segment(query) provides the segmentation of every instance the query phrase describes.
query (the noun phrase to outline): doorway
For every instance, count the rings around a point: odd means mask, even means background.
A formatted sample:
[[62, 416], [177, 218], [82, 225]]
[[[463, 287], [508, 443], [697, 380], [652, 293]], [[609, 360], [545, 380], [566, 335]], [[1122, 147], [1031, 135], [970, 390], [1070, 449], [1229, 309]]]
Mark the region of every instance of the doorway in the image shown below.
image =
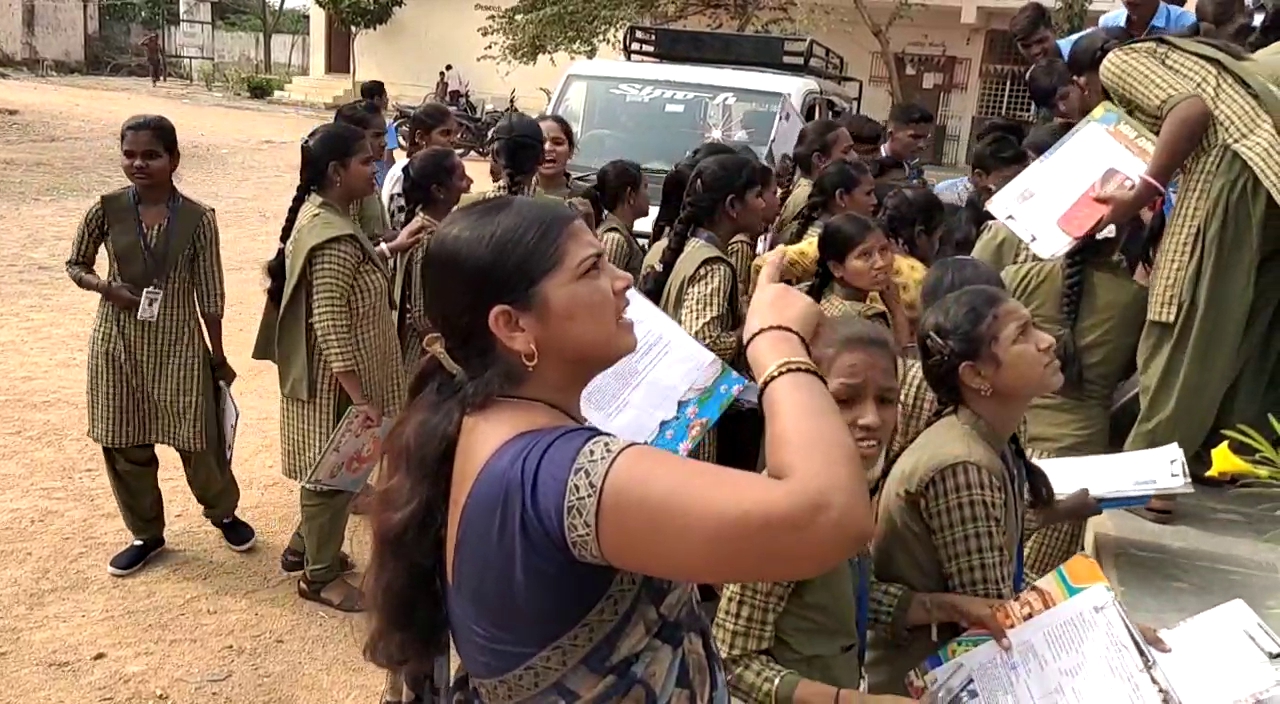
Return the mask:
[[334, 15], [326, 13], [325, 55], [325, 72], [331, 74], [351, 74], [351, 57], [352, 41], [349, 29], [337, 22]]

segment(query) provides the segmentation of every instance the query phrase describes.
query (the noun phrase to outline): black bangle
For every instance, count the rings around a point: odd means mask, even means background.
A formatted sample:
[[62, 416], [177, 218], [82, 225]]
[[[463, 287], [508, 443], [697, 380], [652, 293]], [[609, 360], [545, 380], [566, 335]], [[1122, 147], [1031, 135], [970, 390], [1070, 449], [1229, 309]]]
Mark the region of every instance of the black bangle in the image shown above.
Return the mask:
[[840, 700], [840, 695], [843, 690], [842, 688], [837, 688], [833, 700], [834, 704], [839, 704]]
[[768, 325], [757, 330], [744, 340], [743, 347], [744, 350], [761, 335], [767, 332], [774, 331], [784, 331], [793, 335], [800, 341], [804, 348], [807, 355], [811, 357], [812, 355], [809, 343], [802, 334], [794, 329], [784, 325]]

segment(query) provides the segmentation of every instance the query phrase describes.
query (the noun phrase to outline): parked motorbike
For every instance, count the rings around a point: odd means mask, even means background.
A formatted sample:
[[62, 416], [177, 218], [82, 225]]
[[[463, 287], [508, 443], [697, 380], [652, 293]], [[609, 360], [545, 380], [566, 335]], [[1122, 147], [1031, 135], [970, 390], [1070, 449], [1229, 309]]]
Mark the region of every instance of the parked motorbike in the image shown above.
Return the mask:
[[[469, 93], [464, 94], [461, 105], [449, 105], [459, 128], [454, 139], [455, 150], [463, 159], [473, 153], [486, 159], [489, 155], [489, 134], [505, 114], [517, 111], [515, 90], [511, 90], [506, 109], [485, 109], [482, 114], [472, 101]], [[415, 107], [394, 103], [393, 122], [398, 139], [398, 148], [405, 150], [411, 137], [409, 133], [409, 120]]]
[[458, 131], [455, 137], [455, 149], [461, 157], [465, 158], [474, 152], [477, 156], [489, 157], [490, 142], [489, 135], [504, 115], [517, 111], [516, 102], [516, 93], [514, 89], [510, 93], [507, 105], [503, 110], [487, 108], [481, 116], [475, 117], [463, 111], [454, 111], [455, 118], [458, 123]]

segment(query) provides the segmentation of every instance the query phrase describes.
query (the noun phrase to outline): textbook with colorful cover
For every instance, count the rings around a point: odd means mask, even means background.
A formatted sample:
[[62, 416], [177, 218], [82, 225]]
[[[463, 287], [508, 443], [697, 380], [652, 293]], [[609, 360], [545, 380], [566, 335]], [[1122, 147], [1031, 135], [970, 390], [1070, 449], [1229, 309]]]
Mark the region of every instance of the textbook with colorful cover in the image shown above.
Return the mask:
[[1093, 231], [1106, 213], [1107, 207], [1094, 196], [1135, 187], [1146, 169], [1154, 149], [1155, 138], [1147, 129], [1109, 102], [1103, 102], [1057, 143], [989, 199], [985, 208], [1015, 233], [1040, 258], [1051, 259], [1062, 255], [1077, 241]]
[[375, 424], [369, 417], [352, 407], [347, 410], [303, 484], [312, 489], [357, 492], [363, 488], [382, 458], [382, 442], [393, 423], [393, 419], [385, 419], [379, 424]]
[[633, 288], [628, 293], [627, 318], [632, 322], [637, 340], [636, 350], [594, 378], [582, 392], [581, 408], [586, 420], [595, 426], [626, 440], [646, 444], [687, 456], [748, 385], [748, 381], [695, 340], [659, 308]]
[[[1078, 554], [1059, 567], [1042, 577], [1012, 601], [1003, 604], [996, 609], [998, 620], [1007, 629], [1011, 629], [1096, 585], [1109, 585], [1099, 564], [1085, 554]], [[938, 681], [937, 670], [993, 640], [987, 631], [974, 629], [967, 632], [946, 644], [908, 675], [907, 682], [909, 691], [918, 698]]]

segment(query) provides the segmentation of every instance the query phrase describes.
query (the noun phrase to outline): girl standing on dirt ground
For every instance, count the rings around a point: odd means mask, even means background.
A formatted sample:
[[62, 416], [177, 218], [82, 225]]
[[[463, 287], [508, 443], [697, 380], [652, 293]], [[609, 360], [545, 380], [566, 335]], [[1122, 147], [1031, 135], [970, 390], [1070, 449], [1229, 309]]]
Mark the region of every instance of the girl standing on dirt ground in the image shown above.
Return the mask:
[[[388, 268], [351, 216], [352, 205], [374, 194], [373, 153], [364, 132], [349, 125], [337, 123], [316, 128], [302, 144], [299, 184], [282, 229], [278, 251], [268, 265], [267, 304], [253, 356], [277, 363], [281, 392], [281, 440], [284, 475], [299, 482], [306, 479], [347, 410], [353, 407], [376, 425], [397, 413], [405, 394], [405, 381], [396, 334]], [[364, 609], [359, 588], [340, 577], [354, 568], [350, 559], [341, 549], [354, 493], [316, 490], [303, 485], [300, 489], [300, 522], [281, 558], [282, 570], [304, 573], [297, 585], [298, 596], [348, 613]]]
[[[154, 445], [166, 444], [178, 451], [191, 491], [233, 551], [247, 551], [257, 542], [254, 530], [234, 514], [241, 494], [225, 453], [216, 382], [231, 383], [236, 377], [223, 352], [222, 323], [225, 295], [215, 211], [177, 191], [172, 179], [180, 158], [175, 126], [163, 116], [143, 115], [129, 118], [120, 130], [121, 167], [132, 185], [105, 195], [90, 207], [77, 232], [65, 270], [76, 285], [102, 296], [91, 335], [88, 358], [89, 436], [101, 446], [111, 487], [123, 519], [135, 540], [109, 561], [108, 572], [116, 577], [134, 573], [165, 546], [163, 502], [157, 478], [159, 465]], [[107, 278], [101, 278], [94, 269], [98, 252], [105, 247], [108, 259]], [[208, 347], [201, 332], [201, 322], [208, 333]]]

